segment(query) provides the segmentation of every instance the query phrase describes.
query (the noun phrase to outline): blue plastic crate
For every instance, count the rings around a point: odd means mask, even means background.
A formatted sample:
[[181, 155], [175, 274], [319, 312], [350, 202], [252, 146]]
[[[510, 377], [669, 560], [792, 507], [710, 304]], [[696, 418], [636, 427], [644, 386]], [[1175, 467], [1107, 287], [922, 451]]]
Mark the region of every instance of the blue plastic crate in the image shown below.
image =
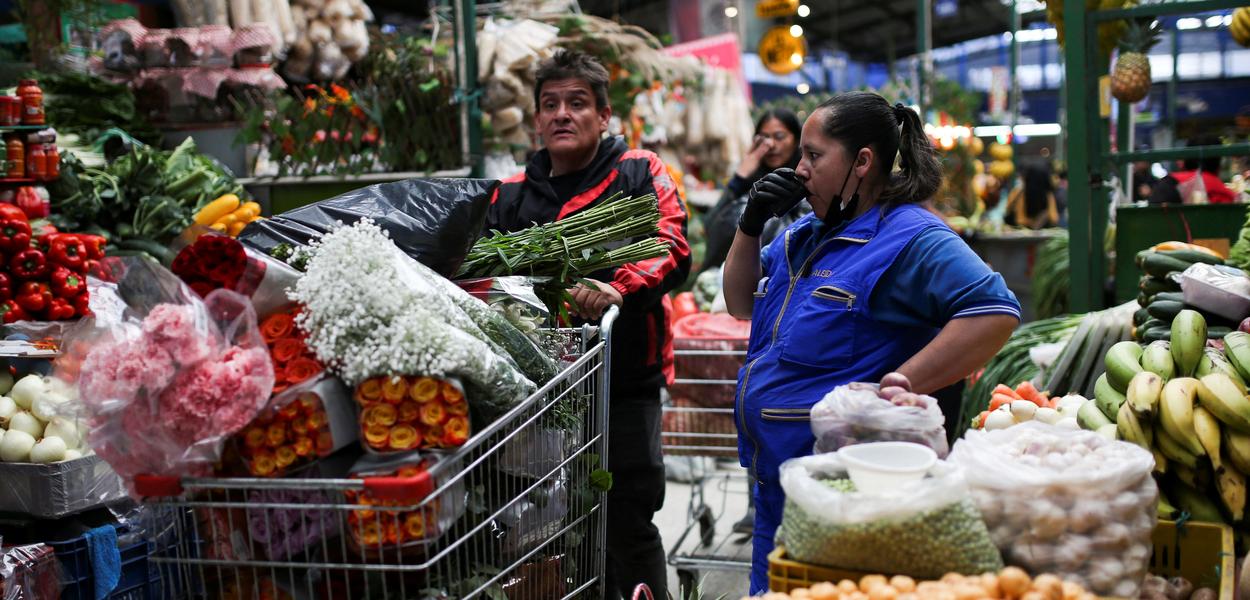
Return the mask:
[[[120, 547], [121, 565], [121, 576], [117, 585], [109, 596], [110, 600], [161, 600], [159, 575], [149, 560], [153, 546], [146, 540]], [[63, 588], [61, 600], [94, 600], [94, 576], [85, 536], [69, 540], [49, 543], [60, 562], [63, 570], [61, 581]]]

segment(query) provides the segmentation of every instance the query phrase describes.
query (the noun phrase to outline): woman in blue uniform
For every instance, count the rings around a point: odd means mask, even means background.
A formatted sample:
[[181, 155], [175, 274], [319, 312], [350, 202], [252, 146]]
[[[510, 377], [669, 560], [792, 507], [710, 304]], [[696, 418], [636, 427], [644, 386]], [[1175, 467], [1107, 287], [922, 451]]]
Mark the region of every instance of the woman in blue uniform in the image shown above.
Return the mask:
[[[747, 360], [739, 375], [736, 405], [740, 459], [757, 481], [751, 593], [767, 591], [767, 561], [782, 514], [784, 495], [778, 481], [778, 465], [790, 458], [810, 454], [814, 443], [809, 420], [810, 407], [836, 386], [855, 381], [875, 382], [891, 370], [906, 374], [916, 392], [931, 393], [960, 381], [999, 351], [1020, 319], [1020, 306], [1003, 281], [954, 232], [922, 205], [941, 185], [940, 165], [916, 112], [867, 91], [837, 95], [819, 106], [803, 125], [798, 168], [776, 170], [755, 183], [724, 267], [724, 293], [729, 313], [753, 322]], [[768, 220], [788, 210], [805, 197], [814, 210], [763, 249], [758, 238]]]

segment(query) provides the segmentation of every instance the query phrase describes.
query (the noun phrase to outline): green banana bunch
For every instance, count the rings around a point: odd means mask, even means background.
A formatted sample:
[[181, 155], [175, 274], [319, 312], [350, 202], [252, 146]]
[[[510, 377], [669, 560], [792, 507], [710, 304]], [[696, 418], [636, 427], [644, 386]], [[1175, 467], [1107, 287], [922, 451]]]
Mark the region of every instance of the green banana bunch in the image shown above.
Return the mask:
[[1143, 353], [1142, 347], [1134, 341], [1122, 341], [1112, 346], [1108, 351], [1104, 359], [1108, 381], [1114, 389], [1122, 393], [1127, 392], [1129, 383], [1135, 375], [1143, 371], [1141, 364]]
[[1171, 327], [1171, 352], [1174, 360], [1176, 374], [1185, 377], [1193, 376], [1202, 357], [1207, 338], [1207, 326], [1205, 318], [1199, 312], [1191, 310], [1181, 310], [1173, 321]]

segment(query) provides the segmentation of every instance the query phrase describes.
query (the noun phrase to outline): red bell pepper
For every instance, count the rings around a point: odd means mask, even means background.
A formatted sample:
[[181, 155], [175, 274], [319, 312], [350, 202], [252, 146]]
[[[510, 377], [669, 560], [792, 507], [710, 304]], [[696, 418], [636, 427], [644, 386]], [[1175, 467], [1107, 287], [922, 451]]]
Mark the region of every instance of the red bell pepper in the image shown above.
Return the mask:
[[28, 218], [33, 219], [47, 217], [50, 212], [50, 207], [49, 202], [45, 200], [36, 192], [34, 188], [26, 186], [19, 189], [15, 199], [15, 204], [25, 213]]
[[78, 235], [61, 233], [50, 236], [50, 244], [47, 258], [54, 264], [79, 272], [88, 256], [88, 249]]
[[51, 302], [47, 309], [47, 319], [55, 321], [72, 319], [75, 315], [75, 308], [70, 302], [62, 298], [54, 298]]
[[19, 288], [19, 292], [15, 299], [19, 307], [29, 313], [36, 313], [41, 311], [48, 307], [53, 297], [50, 287], [46, 284], [31, 281], [25, 283]]
[[77, 296], [73, 300], [73, 306], [78, 316], [92, 316], [92, 312], [89, 307], [90, 295], [88, 291]]
[[79, 233], [81, 234], [76, 234], [86, 247], [87, 255], [87, 260], [97, 260], [102, 259], [105, 255], [105, 247], [108, 240], [104, 237], [99, 235]]
[[27, 312], [18, 305], [15, 300], [8, 300], [0, 304], [0, 319], [2, 319], [3, 323], [7, 324], [22, 320], [27, 320], [31, 317]]
[[15, 205], [8, 202], [0, 202], [0, 220], [16, 219], [24, 222], [28, 221], [28, 217], [26, 216], [25, 212]]
[[38, 279], [47, 275], [49, 269], [44, 253], [37, 249], [29, 248], [14, 255], [9, 262], [10, 272], [20, 280], [29, 280]]
[[52, 291], [57, 298], [71, 299], [86, 291], [86, 280], [82, 275], [73, 271], [65, 267], [61, 266], [56, 268], [52, 271], [51, 280]]
[[32, 233], [30, 225], [24, 220], [6, 218], [0, 221], [0, 249], [8, 253], [15, 253], [23, 251], [29, 247]]
[[7, 274], [0, 272], [0, 302], [5, 302], [12, 299], [13, 295], [12, 283], [11, 280]]

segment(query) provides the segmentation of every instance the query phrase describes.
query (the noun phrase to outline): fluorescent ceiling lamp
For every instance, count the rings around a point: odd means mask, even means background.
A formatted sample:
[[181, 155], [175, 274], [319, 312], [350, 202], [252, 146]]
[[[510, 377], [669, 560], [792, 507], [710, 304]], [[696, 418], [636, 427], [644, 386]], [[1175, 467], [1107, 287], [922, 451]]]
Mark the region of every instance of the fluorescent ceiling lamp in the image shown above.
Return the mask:
[[[1039, 124], [1021, 124], [1014, 127], [1015, 136], [1031, 137], [1036, 136], [1055, 136], [1060, 134], [1061, 126], [1057, 123], [1043, 123]], [[990, 126], [979, 126], [972, 129], [972, 134], [977, 137], [994, 137], [1005, 136], [1013, 131], [1010, 126], [1002, 125], [994, 125]]]
[[735, 6], [727, 6], [724, 10], [725, 15], [730, 18], [735, 18], [738, 14], [738, 8]]
[[1207, 18], [1205, 23], [1208, 28], [1213, 28], [1221, 26], [1223, 23], [1223, 17], [1219, 15], [1215, 15]]
[[1000, 135], [1008, 135], [1011, 131], [1010, 126], [996, 126], [980, 126], [973, 128], [973, 134], [978, 137], [996, 137]]
[[1189, 30], [1201, 28], [1203, 24], [1201, 19], [1189, 17], [1177, 19], [1176, 26], [1178, 30]]

